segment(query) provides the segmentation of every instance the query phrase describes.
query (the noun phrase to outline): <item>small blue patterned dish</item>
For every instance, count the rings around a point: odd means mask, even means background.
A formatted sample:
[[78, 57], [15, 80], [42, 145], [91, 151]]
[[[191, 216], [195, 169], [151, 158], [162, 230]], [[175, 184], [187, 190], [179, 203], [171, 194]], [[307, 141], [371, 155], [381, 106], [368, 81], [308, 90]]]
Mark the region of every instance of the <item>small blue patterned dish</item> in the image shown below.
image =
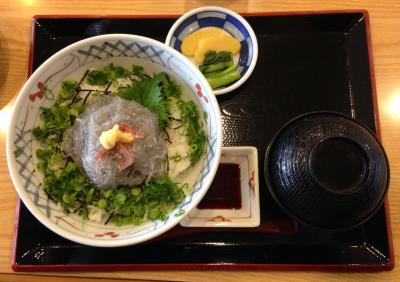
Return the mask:
[[212, 90], [215, 95], [225, 94], [237, 88], [247, 80], [255, 68], [258, 56], [258, 46], [257, 39], [253, 30], [247, 21], [240, 15], [230, 10], [221, 7], [207, 6], [189, 11], [180, 17], [171, 28], [166, 39], [165, 44], [181, 52], [182, 39], [191, 33], [201, 28], [208, 27], [217, 27], [221, 28], [238, 40], [241, 44], [241, 49], [238, 57], [237, 70], [241, 75], [240, 79], [225, 86]]

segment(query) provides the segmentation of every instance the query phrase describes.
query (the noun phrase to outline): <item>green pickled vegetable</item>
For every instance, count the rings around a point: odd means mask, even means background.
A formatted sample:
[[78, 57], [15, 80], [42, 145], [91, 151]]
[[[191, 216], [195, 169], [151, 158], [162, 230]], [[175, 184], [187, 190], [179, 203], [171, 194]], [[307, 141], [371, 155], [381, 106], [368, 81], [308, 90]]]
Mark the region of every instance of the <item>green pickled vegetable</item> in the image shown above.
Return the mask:
[[232, 53], [226, 51], [216, 52], [210, 50], [205, 53], [205, 57], [203, 62], [199, 67], [200, 70], [204, 75], [213, 89], [226, 85], [240, 78], [240, 73], [236, 72], [236, 67], [233, 62]]
[[209, 83], [212, 88], [218, 88], [225, 85], [237, 80], [238, 79], [240, 78], [240, 73], [236, 72], [238, 71], [233, 71], [222, 76], [212, 77], [207, 78], [207, 79]]

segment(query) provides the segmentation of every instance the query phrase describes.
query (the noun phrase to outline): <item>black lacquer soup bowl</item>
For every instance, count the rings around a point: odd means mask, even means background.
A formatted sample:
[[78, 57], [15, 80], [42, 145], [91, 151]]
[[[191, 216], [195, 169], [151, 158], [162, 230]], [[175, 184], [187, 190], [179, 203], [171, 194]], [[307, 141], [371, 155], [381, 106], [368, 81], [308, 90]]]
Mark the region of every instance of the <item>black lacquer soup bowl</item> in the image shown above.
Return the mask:
[[276, 201], [284, 210], [298, 221], [313, 227], [328, 229], [343, 229], [355, 227], [369, 219], [380, 207], [387, 193], [389, 181], [389, 164], [383, 148], [376, 136], [365, 125], [350, 117], [334, 112], [315, 112], [302, 115], [290, 121], [280, 129], [266, 151], [264, 170], [269, 190]]

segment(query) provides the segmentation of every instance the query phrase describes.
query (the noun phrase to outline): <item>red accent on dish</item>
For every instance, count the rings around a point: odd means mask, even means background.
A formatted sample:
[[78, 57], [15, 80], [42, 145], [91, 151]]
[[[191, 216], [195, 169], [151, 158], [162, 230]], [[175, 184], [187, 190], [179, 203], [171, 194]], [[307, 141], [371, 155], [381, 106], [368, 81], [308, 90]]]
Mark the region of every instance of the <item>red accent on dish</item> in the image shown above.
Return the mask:
[[106, 233], [98, 234], [93, 235], [96, 237], [101, 237], [108, 236], [112, 238], [117, 238], [120, 234], [113, 232], [104, 232]]
[[218, 216], [216, 216], [206, 221], [213, 222], [231, 222], [231, 220], [220, 215]]
[[196, 91], [199, 97], [204, 99], [206, 103], [208, 103], [208, 99], [207, 96], [206, 96], [202, 93], [202, 89], [199, 83], [196, 83], [195, 85]]
[[199, 97], [203, 97], [203, 95], [201, 87], [199, 83], [196, 83], [195, 85], [197, 92], [197, 93]]
[[255, 186], [254, 181], [255, 171], [252, 171], [252, 174], [248, 181], [248, 185], [253, 194], [253, 197], [255, 197]]
[[38, 82], [37, 86], [39, 90], [38, 91], [34, 93], [29, 95], [29, 98], [33, 103], [35, 100], [37, 96], [40, 100], [41, 99], [44, 97], [46, 89], [46, 85], [49, 80], [56, 75], [64, 70], [72, 64], [72, 63], [75, 59], [75, 57], [72, 57], [72, 58], [64, 67], [52, 74], [43, 82]]
[[36, 97], [40, 98], [41, 99], [43, 98], [45, 90], [45, 86], [42, 82], [38, 82], [37, 86], [39, 90], [38, 92], [34, 93], [29, 95], [29, 99], [33, 102], [35, 101]]

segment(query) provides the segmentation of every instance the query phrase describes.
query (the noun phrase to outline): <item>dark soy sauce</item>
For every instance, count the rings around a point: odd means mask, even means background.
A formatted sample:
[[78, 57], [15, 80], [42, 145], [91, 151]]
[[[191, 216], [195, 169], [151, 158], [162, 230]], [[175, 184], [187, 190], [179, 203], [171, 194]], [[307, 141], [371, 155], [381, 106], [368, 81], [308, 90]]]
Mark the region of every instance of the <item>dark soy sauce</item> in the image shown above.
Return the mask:
[[241, 188], [240, 186], [241, 182], [240, 167], [238, 164], [230, 163], [221, 163], [218, 168], [216, 175], [210, 187], [202, 201], [198, 204], [197, 209], [240, 209], [242, 205], [241, 204]]

